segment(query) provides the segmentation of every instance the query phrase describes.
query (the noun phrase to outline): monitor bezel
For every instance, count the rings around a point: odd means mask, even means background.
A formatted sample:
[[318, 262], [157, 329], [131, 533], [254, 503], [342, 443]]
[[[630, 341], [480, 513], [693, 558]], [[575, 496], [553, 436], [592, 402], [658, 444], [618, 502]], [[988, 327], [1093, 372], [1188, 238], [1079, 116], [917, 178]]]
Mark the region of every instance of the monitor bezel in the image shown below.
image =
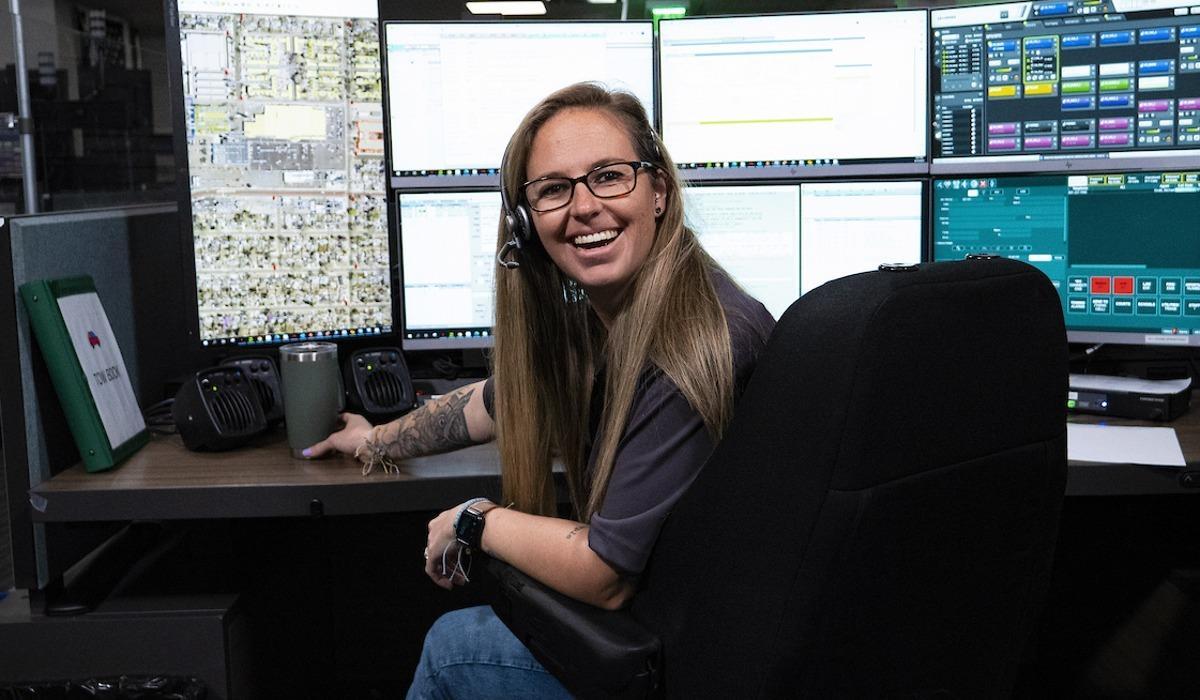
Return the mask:
[[466, 190], [478, 188], [496, 188], [500, 187], [499, 163], [496, 174], [425, 176], [397, 176], [393, 167], [392, 142], [390, 135], [393, 128], [390, 105], [391, 79], [388, 72], [387, 27], [393, 25], [437, 25], [450, 26], [481, 25], [510, 27], [531, 26], [573, 26], [603, 24], [612, 25], [649, 25], [651, 32], [650, 46], [651, 50], [651, 124], [659, 134], [660, 94], [658, 79], [658, 48], [657, 33], [651, 20], [571, 19], [518, 19], [512, 20], [473, 18], [465, 21], [445, 20], [416, 20], [396, 19], [380, 20], [379, 29], [383, 110], [385, 130], [385, 179], [389, 190], [404, 191], [437, 190]]
[[[395, 213], [391, 217], [394, 232], [392, 248], [396, 254], [397, 262], [395, 269], [398, 285], [395, 297], [400, 310], [399, 322], [395, 327], [395, 335], [399, 340], [404, 351], [452, 351], [493, 348], [494, 343], [494, 318], [492, 325], [477, 328], [488, 332], [489, 336], [464, 338], [406, 338], [409, 331], [407, 315], [406, 290], [404, 283], [402, 228], [400, 198], [407, 195], [436, 195], [451, 196], [463, 194], [490, 193], [500, 197], [499, 189], [495, 187], [480, 187], [448, 189], [440, 188], [414, 188], [394, 191], [389, 201], [389, 208]], [[495, 285], [493, 282], [492, 302], [494, 317], [495, 304]], [[497, 274], [503, 270], [496, 264]]]
[[[391, 232], [387, 232], [389, 252], [389, 276], [392, 329], [378, 333], [310, 336], [289, 335], [287, 339], [274, 339], [250, 342], [232, 342], [228, 339], [202, 339], [194, 242], [192, 199], [186, 123], [185, 96], [182, 77], [182, 51], [178, 0], [163, 0], [167, 67], [168, 95], [171, 102], [172, 139], [175, 164], [176, 202], [179, 219], [182, 268], [181, 273], [190, 316], [186, 341], [189, 347], [210, 353], [214, 356], [273, 348], [300, 340], [317, 340], [345, 344], [382, 345], [397, 339], [398, 320], [401, 312], [398, 300], [398, 259]], [[385, 199], [389, 196], [385, 175]]]
[[[932, 90], [934, 67], [933, 59], [934, 15], [957, 12], [978, 13], [994, 8], [1028, 5], [1032, 7], [1039, 0], [1019, 0], [1015, 2], [994, 2], [969, 6], [929, 8], [927, 47], [929, 51], [927, 64], [929, 133], [929, 166], [928, 173], [930, 180], [942, 176], [961, 176], [1001, 174], [1007, 175], [1072, 173], [1133, 172], [1193, 168], [1200, 157], [1200, 144], [1191, 150], [1175, 147], [1150, 150], [1132, 150], [1071, 154], [1014, 154], [971, 156], [934, 156], [932, 150], [936, 127], [935, 96]], [[1157, 11], [1194, 3], [1181, 0], [1157, 0], [1163, 5], [1152, 9]], [[1126, 14], [1148, 10], [1132, 9], [1115, 11]], [[950, 27], [970, 26], [966, 24], [948, 25]]]
[[797, 164], [756, 167], [697, 167], [679, 168], [680, 176], [689, 181], [754, 182], [782, 179], [797, 181], [863, 177], [887, 179], [887, 176], [928, 176], [930, 164], [932, 131], [929, 126], [932, 100], [930, 93], [930, 15], [928, 9], [901, 9], [869, 8], [850, 10], [827, 10], [811, 12], [788, 12], [732, 15], [728, 14], [669, 18], [662, 19], [656, 37], [656, 83], [658, 107], [656, 114], [659, 121], [659, 133], [667, 147], [662, 100], [662, 35], [661, 26], [689, 22], [695, 23], [734, 19], [749, 19], [765, 21], [781, 17], [803, 17], [832, 15], [849, 16], [872, 14], [920, 13], [924, 17], [925, 31], [925, 58], [922, 72], [925, 94], [923, 124], [924, 153], [910, 161], [906, 159], [885, 158], [834, 164]]
[[1185, 348], [1200, 347], [1200, 334], [1150, 334], [1127, 332], [1105, 331], [1088, 331], [1067, 329], [1067, 340], [1072, 343], [1137, 345], [1152, 347], [1177, 348]]

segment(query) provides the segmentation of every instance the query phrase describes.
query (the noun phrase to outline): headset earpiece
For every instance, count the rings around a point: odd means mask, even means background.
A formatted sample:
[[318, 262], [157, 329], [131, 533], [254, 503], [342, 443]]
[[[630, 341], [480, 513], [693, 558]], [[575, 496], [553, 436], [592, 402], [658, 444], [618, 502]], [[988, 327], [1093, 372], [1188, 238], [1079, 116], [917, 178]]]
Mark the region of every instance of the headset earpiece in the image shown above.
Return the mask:
[[520, 248], [531, 238], [533, 229], [532, 219], [527, 207], [519, 202], [515, 205], [510, 201], [505, 185], [503, 175], [504, 167], [502, 163], [500, 179], [500, 190], [505, 224], [508, 234], [515, 242], [515, 247]]
[[509, 269], [519, 267], [519, 261], [515, 259], [510, 260], [508, 257], [511, 253], [515, 258], [533, 235], [533, 229], [532, 218], [527, 207], [519, 203], [514, 206], [510, 201], [505, 186], [503, 174], [507, 163], [507, 153], [500, 169], [500, 190], [505, 228], [509, 239], [503, 245], [497, 255], [498, 264]]
[[508, 229], [510, 234], [517, 242], [518, 249], [521, 247], [530, 240], [533, 230], [533, 226], [530, 214], [528, 208], [519, 204], [508, 210], [505, 216]]

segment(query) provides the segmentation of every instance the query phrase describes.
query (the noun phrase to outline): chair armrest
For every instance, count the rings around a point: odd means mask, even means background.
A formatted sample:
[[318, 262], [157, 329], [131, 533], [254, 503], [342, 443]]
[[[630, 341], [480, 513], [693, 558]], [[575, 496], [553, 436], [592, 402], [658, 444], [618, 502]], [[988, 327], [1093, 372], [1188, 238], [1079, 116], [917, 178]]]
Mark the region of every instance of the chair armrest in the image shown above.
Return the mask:
[[492, 606], [498, 616], [549, 672], [556, 676], [570, 692], [580, 698], [644, 698], [652, 696], [660, 683], [661, 644], [657, 636], [648, 630], [626, 610], [607, 611], [562, 595], [505, 563], [492, 559], [488, 567], [499, 583], [502, 595]]

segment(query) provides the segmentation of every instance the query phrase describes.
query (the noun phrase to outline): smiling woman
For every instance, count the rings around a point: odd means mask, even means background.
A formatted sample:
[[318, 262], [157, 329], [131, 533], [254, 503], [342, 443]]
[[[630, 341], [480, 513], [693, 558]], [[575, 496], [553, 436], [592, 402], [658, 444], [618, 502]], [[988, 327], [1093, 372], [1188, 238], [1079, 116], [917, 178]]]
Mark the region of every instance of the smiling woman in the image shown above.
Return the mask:
[[[548, 462], [552, 451], [563, 457], [577, 513], [586, 523], [604, 500], [641, 375], [651, 366], [672, 383], [672, 391], [684, 399], [702, 432], [715, 439], [727, 421], [735, 392], [729, 326], [718, 288], [735, 287], [704, 252], [685, 224], [679, 178], [640, 104], [633, 96], [584, 82], [548, 96], [526, 116], [509, 143], [503, 175], [509, 201], [529, 206], [536, 242], [524, 249], [520, 268], [498, 276], [496, 350], [497, 433], [504, 464], [515, 465], [505, 475], [505, 497], [523, 509], [553, 514], [553, 494]], [[635, 162], [627, 187], [597, 194], [599, 180], [613, 180], [612, 169]], [[553, 438], [538, 438], [520, 425], [542, 425]], [[532, 392], [522, 388], [541, 385], [568, 388], [560, 392]], [[545, 191], [560, 197], [555, 202], [532, 201]], [[558, 183], [547, 191], [538, 186], [549, 179]]]
[[[534, 213], [532, 217], [539, 241], [559, 269], [586, 291], [590, 304], [605, 325], [610, 326], [636, 274], [645, 263], [654, 240], [656, 222], [666, 198], [667, 181], [650, 162], [643, 167], [624, 128], [612, 114], [594, 109], [566, 109], [547, 121], [535, 137], [527, 165], [527, 174], [535, 178], [524, 185], [522, 195]], [[639, 188], [639, 180], [649, 181]]]
[[[426, 572], [443, 589], [467, 583], [469, 551], [479, 548], [568, 596], [604, 608], [617, 608], [629, 602], [666, 515], [692, 482], [731, 418], [734, 402], [774, 324], [766, 309], [739, 289], [699, 245], [685, 224], [679, 176], [636, 97], [585, 82], [551, 94], [528, 113], [508, 143], [503, 171], [505, 211], [498, 232], [497, 250], [509, 254], [520, 239], [516, 256], [497, 271], [493, 378], [459, 390], [390, 424], [372, 428], [360, 417], [347, 417], [347, 427], [312, 449], [318, 453], [334, 448], [368, 460], [399, 459], [497, 438], [506, 508], [475, 498], [432, 519], [425, 550]], [[568, 697], [565, 691], [486, 607], [444, 615], [429, 632], [409, 697], [497, 696]], [[571, 518], [559, 518], [552, 472], [554, 458], [563, 463], [572, 504]], [[511, 222], [528, 223], [528, 232], [510, 230]]]

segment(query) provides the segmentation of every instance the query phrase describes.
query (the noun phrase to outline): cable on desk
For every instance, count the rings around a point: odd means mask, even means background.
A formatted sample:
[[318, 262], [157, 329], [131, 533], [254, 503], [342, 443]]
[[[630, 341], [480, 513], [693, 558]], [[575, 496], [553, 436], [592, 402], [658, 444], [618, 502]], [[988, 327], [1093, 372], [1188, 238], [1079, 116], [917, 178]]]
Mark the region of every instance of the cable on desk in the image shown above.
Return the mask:
[[174, 398], [168, 398], [154, 404], [143, 411], [143, 417], [149, 430], [153, 433], [166, 435], [173, 434], [177, 432], [174, 420], [173, 410]]

